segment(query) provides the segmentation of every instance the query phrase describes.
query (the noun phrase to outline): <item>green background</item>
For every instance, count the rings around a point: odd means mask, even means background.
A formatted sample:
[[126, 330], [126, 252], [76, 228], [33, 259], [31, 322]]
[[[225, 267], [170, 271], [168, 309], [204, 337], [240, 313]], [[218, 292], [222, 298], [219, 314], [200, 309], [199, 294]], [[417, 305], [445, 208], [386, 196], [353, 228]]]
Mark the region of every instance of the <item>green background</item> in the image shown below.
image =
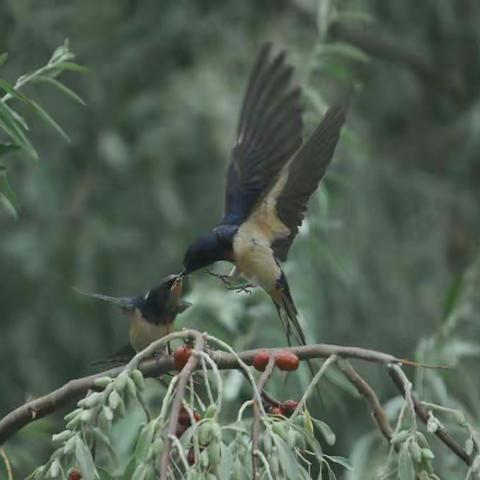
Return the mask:
[[[18, 153], [7, 158], [10, 181], [18, 199], [19, 218], [16, 222], [0, 211], [0, 315], [1, 413], [93, 370], [90, 363], [113, 352], [126, 341], [127, 320], [112, 306], [77, 296], [71, 287], [114, 295], [143, 293], [167, 274], [180, 271], [184, 250], [193, 238], [212, 227], [222, 214], [224, 177], [241, 98], [252, 62], [261, 44], [269, 40], [288, 51], [288, 58], [297, 70], [297, 81], [305, 87], [306, 131], [310, 131], [340, 86], [353, 81], [356, 89], [347, 124], [326, 181], [311, 201], [307, 224], [294, 245], [285, 268], [310, 341], [362, 346], [412, 358], [424, 351], [427, 360], [457, 365], [457, 370], [428, 373], [418, 386], [427, 398], [465, 409], [478, 419], [480, 382], [474, 363], [480, 352], [475, 258], [479, 233], [480, 167], [478, 151], [480, 135], [480, 83], [479, 40], [480, 4], [474, 0], [318, 2], [312, 0], [272, 1], [165, 1], [143, 0], [62, 1], [4, 0], [0, 5], [0, 50], [10, 54], [0, 76], [12, 82], [20, 75], [43, 64], [67, 36], [79, 63], [89, 66], [88, 75], [67, 74], [62, 79], [88, 102], [83, 108], [45, 87], [30, 87], [25, 91], [39, 100], [72, 138], [70, 145], [33, 117], [31, 137], [42, 159], [35, 165]], [[186, 298], [195, 304], [177, 324], [207, 330], [239, 349], [286, 344], [274, 308], [262, 291], [248, 297], [225, 291], [220, 283], [199, 272], [188, 282]], [[338, 437], [334, 452], [372, 465], [386, 450], [378, 436], [368, 436], [373, 428], [367, 407], [333, 376], [325, 386], [325, 404], [312, 405], [313, 413], [331, 424]], [[50, 448], [46, 434], [60, 429], [61, 416], [36, 423], [16, 436], [5, 446], [19, 478], [45, 459]], [[397, 395], [384, 370], [374, 365], [362, 368], [383, 401], [391, 400], [389, 413], [398, 408]], [[445, 454], [439, 470], [454, 478], [465, 470]], [[305, 375], [287, 381], [288, 396], [296, 397]], [[231, 376], [228, 388], [232, 399], [247, 397]], [[321, 41], [349, 40], [342, 47], [327, 49]], [[279, 376], [271, 390], [281, 395], [286, 388]]]

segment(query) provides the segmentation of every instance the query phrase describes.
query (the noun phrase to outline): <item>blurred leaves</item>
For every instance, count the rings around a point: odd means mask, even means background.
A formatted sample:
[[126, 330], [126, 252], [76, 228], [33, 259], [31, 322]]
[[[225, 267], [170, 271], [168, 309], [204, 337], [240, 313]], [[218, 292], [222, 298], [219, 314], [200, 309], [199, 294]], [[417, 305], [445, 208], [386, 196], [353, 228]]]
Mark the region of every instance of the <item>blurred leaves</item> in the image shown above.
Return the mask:
[[[62, 128], [39, 103], [19, 91], [29, 83], [40, 82], [48, 82], [69, 97], [80, 103], [84, 104], [83, 100], [71, 90], [56, 79], [63, 71], [68, 70], [79, 72], [85, 72], [84, 68], [72, 62], [75, 57], [69, 47], [69, 42], [65, 41], [63, 45], [56, 49], [47, 64], [32, 72], [21, 76], [14, 85], [0, 78], [0, 87], [5, 93], [0, 99], [0, 129], [5, 132], [12, 142], [8, 143], [0, 143], [0, 157], [21, 148], [35, 160], [39, 160], [38, 154], [28, 137], [29, 126], [21, 114], [7, 102], [14, 100], [24, 103], [32, 110], [47, 124], [59, 133], [68, 142], [69, 138]], [[10, 214], [16, 217], [17, 213], [12, 198], [12, 193], [6, 182], [6, 166], [1, 165], [0, 198], [2, 204]], [[0, 59], [0, 67], [7, 60], [7, 54], [1, 54]]]

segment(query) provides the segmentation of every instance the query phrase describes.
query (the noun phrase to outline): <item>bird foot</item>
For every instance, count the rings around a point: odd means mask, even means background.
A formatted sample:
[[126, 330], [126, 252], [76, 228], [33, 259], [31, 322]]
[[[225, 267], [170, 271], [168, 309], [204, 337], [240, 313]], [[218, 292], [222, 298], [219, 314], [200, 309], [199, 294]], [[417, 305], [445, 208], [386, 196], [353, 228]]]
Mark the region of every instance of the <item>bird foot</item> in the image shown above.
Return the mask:
[[219, 274], [212, 271], [208, 269], [206, 269], [207, 273], [216, 278], [220, 279], [227, 287], [231, 287], [232, 283], [232, 279], [230, 275], [223, 274]]
[[229, 287], [228, 290], [233, 291], [234, 291], [237, 293], [241, 293], [252, 294], [252, 289], [256, 287], [255, 286], [254, 284], [244, 284], [246, 285], [235, 286]]

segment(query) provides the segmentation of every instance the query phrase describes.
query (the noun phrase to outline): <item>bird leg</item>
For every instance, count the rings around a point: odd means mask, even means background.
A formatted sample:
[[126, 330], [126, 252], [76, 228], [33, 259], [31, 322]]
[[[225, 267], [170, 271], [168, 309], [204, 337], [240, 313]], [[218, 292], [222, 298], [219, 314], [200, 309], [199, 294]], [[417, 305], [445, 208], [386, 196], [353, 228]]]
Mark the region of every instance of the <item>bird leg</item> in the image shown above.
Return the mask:
[[241, 285], [233, 285], [234, 282], [242, 279], [242, 275], [236, 267], [233, 267], [229, 274], [219, 274], [207, 269], [207, 272], [211, 275], [221, 280], [227, 288], [227, 289], [231, 291], [235, 291], [239, 293], [243, 292], [245, 293], [252, 294], [251, 289], [256, 287], [256, 285], [249, 283]]
[[252, 294], [251, 288], [252, 289], [256, 287], [257, 286], [251, 283], [247, 283], [247, 284], [235, 286], [231, 286], [227, 288], [230, 291], [234, 291], [238, 293], [239, 293], [243, 292], [248, 294]]
[[220, 279], [227, 287], [231, 287], [233, 280], [232, 276], [229, 274], [219, 274], [209, 269], [206, 269], [207, 273], [216, 278]]

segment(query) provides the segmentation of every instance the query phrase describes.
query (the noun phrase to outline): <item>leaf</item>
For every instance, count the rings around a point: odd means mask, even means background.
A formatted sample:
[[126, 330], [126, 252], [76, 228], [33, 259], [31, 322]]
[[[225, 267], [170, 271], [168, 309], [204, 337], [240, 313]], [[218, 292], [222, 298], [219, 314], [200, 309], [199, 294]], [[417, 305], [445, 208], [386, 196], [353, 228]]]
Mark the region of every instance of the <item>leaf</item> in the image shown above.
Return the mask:
[[32, 100], [29, 100], [29, 104], [42, 119], [56, 130], [68, 142], [70, 142], [70, 139], [63, 129], [60, 126], [38, 103]]
[[409, 453], [408, 442], [405, 442], [402, 446], [399, 456], [398, 461], [398, 480], [415, 480], [415, 475], [413, 463]]
[[146, 459], [147, 453], [152, 443], [155, 427], [155, 422], [151, 422], [144, 426], [141, 431], [138, 437], [137, 442], [135, 449], [134, 456], [138, 461], [142, 461]]
[[19, 146], [30, 154], [34, 160], [38, 161], [38, 155], [36, 151], [21, 129], [4, 103], [0, 101], [0, 128], [2, 128]]
[[324, 422], [314, 418], [312, 418], [312, 420], [315, 426], [319, 431], [324, 438], [328, 445], [332, 446], [335, 444], [336, 438], [335, 434], [332, 430], [329, 425]]
[[10, 187], [6, 177], [6, 167], [0, 164], [0, 202], [11, 216], [16, 220], [19, 216], [15, 207], [15, 197], [13, 192]]
[[98, 476], [94, 462], [90, 451], [87, 447], [83, 440], [79, 437], [76, 442], [75, 449], [75, 458], [78, 465], [80, 471], [84, 480], [96, 480]]
[[278, 449], [280, 463], [288, 479], [293, 480], [298, 478], [300, 474], [300, 465], [297, 460], [294, 454], [292, 449], [283, 441], [279, 435], [272, 433], [272, 438], [275, 444]]
[[0, 54], [0, 67], [3, 66], [8, 58], [8, 53], [5, 52], [5, 53]]
[[100, 480], [115, 480], [115, 477], [105, 469], [101, 467], [97, 467], [97, 469], [99, 476]]
[[348, 470], [352, 470], [353, 466], [349, 459], [339, 456], [330, 456], [324, 455], [332, 462], [338, 464], [342, 466]]
[[46, 76], [43, 76], [38, 78], [39, 81], [44, 81], [52, 84], [66, 95], [68, 96], [78, 103], [85, 106], [87, 104], [86, 103], [81, 97], [68, 87], [54, 78]]
[[12, 97], [17, 99], [27, 104], [28, 100], [28, 99], [25, 95], [18, 91], [14, 89], [14, 87], [8, 82], [2, 79], [0, 79], [0, 88], [2, 89], [12, 96]]
[[362, 50], [349, 44], [341, 42], [337, 42], [329, 44], [323, 44], [318, 47], [316, 51], [317, 55], [327, 55], [342, 56], [351, 59], [364, 62], [369, 62], [370, 60], [369, 56], [365, 54]]
[[446, 297], [444, 302], [443, 309], [443, 320], [447, 320], [450, 315], [454, 309], [457, 305], [460, 299], [464, 284], [464, 277], [463, 273], [459, 273], [453, 280], [448, 289]]
[[[20, 148], [18, 144], [14, 143], [0, 143], [0, 158], [11, 152], [18, 150]], [[0, 167], [0, 175], [1, 173], [1, 165]]]
[[228, 447], [222, 442], [220, 445], [221, 451], [221, 456], [220, 463], [218, 467], [218, 474], [219, 478], [223, 478], [227, 479], [231, 476], [233, 465], [233, 457]]
[[58, 64], [58, 67], [62, 69], [63, 70], [75, 71], [76, 72], [85, 73], [89, 71], [87, 67], [77, 64], [73, 62], [62, 62]]

